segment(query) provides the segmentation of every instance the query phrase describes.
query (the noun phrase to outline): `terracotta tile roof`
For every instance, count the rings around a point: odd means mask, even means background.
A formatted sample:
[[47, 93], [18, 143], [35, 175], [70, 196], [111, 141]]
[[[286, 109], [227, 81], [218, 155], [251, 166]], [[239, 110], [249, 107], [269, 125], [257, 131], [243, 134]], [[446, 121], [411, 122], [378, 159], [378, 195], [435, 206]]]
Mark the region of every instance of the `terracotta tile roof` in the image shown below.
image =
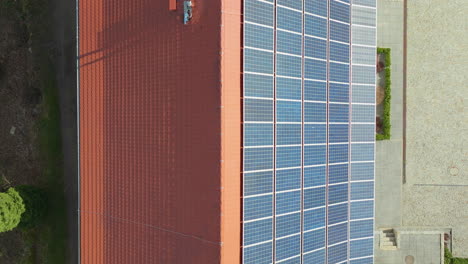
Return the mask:
[[[80, 157], [80, 251], [81, 263], [205, 263], [219, 263], [223, 254], [223, 263], [238, 263], [240, 240], [240, 15], [230, 18], [232, 29], [239, 32], [233, 39], [236, 44], [232, 45], [221, 37], [221, 1], [195, 1], [193, 25], [183, 26], [180, 5], [176, 11], [169, 11], [168, 0], [79, 0]], [[231, 140], [222, 137], [221, 128], [231, 131]], [[220, 55], [221, 46], [229, 51], [225, 58]], [[234, 64], [222, 70], [221, 64], [227, 64], [232, 59]], [[221, 111], [220, 104], [226, 104], [226, 110]], [[241, 7], [239, 2], [230, 10]], [[221, 80], [227, 83], [221, 87]], [[221, 158], [227, 161], [222, 165]]]

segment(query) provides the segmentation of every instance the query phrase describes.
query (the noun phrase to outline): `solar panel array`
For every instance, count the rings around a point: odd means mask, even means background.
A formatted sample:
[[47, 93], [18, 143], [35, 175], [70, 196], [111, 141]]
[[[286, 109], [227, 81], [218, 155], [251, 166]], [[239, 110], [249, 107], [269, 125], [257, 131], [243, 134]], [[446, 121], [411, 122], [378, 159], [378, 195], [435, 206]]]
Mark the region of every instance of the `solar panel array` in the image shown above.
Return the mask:
[[244, 127], [243, 206], [243, 264], [279, 263], [330, 264], [341, 263], [362, 264], [373, 263], [374, 192], [375, 95], [376, 20], [376, 0], [244, 0]]

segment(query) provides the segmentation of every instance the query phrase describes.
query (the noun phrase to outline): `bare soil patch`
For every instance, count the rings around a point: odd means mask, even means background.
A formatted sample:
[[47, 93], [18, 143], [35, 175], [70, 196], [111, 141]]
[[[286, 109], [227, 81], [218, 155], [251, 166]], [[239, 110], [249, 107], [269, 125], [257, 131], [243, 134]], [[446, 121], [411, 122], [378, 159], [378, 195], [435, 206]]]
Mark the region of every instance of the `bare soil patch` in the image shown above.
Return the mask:
[[[42, 92], [39, 77], [39, 69], [35, 68], [33, 53], [31, 46], [31, 34], [24, 22], [18, 14], [12, 13], [11, 9], [5, 10], [0, 2], [0, 182], [1, 186], [14, 186], [26, 184], [39, 185], [44, 184], [42, 173], [44, 169], [41, 161], [38, 141], [39, 129], [38, 125], [41, 118], [42, 109]], [[35, 232], [25, 232], [20, 229], [0, 234], [0, 263], [12, 264], [35, 263], [36, 247], [34, 240]]]

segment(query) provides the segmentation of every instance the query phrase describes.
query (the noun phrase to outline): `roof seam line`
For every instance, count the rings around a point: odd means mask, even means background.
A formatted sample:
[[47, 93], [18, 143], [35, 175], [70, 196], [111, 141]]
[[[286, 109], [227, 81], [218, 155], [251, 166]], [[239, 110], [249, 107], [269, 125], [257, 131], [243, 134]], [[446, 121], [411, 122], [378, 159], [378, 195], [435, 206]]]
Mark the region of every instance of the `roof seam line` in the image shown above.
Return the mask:
[[204, 242], [220, 246], [222, 245], [222, 242], [216, 242], [208, 240], [195, 236], [187, 234], [164, 228], [157, 226], [152, 225], [134, 221], [127, 219], [113, 216], [96, 212], [87, 211], [83, 210], [79, 210], [79, 212], [88, 214], [92, 214], [101, 216], [107, 218], [118, 220], [129, 223], [147, 227], [174, 234], [194, 239]]

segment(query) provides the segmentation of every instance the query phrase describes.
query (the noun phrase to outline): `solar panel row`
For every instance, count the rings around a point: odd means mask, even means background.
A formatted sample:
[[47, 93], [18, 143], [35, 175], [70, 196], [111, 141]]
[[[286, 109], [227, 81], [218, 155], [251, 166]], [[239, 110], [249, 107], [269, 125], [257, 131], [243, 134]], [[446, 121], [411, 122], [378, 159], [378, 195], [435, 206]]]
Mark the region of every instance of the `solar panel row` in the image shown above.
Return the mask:
[[244, 0], [244, 122], [243, 225], [243, 263], [373, 263], [373, 227], [375, 99], [375, 0], [315, 0]]

